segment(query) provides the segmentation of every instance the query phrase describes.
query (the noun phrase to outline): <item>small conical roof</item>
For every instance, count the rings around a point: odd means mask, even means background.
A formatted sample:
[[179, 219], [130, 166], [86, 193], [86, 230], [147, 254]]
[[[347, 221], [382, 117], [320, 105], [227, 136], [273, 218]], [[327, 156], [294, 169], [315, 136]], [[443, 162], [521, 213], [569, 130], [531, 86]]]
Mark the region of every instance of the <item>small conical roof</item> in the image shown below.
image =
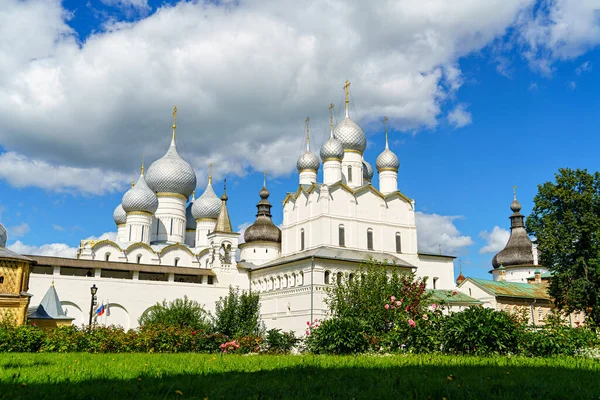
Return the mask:
[[28, 318], [33, 319], [75, 319], [67, 316], [62, 307], [57, 293], [53, 282], [50, 287], [47, 291], [45, 295], [42, 299], [39, 306], [37, 308], [33, 313], [29, 314]]
[[222, 202], [220, 211], [217, 220], [215, 227], [214, 232], [221, 233], [233, 233], [230, 218], [228, 213], [227, 204], [228, 197], [226, 193], [226, 179], [224, 182], [224, 191], [221, 197], [221, 202]]

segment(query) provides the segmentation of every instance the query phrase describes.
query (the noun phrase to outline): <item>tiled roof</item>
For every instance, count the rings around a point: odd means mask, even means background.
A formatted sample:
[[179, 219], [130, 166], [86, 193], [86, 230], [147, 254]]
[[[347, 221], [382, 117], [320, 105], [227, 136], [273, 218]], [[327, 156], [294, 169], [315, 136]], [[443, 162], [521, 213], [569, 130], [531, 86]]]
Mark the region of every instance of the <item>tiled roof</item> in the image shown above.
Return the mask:
[[430, 302], [434, 303], [437, 302], [444, 302], [450, 304], [454, 303], [471, 304], [482, 304], [480, 301], [465, 294], [456, 290], [448, 290], [432, 289], [427, 291], [431, 294]]
[[550, 298], [545, 285], [541, 284], [536, 284], [513, 282], [506, 282], [496, 281], [477, 278], [467, 278], [465, 282], [470, 281], [485, 290], [496, 296], [503, 297], [542, 299], [549, 300]]

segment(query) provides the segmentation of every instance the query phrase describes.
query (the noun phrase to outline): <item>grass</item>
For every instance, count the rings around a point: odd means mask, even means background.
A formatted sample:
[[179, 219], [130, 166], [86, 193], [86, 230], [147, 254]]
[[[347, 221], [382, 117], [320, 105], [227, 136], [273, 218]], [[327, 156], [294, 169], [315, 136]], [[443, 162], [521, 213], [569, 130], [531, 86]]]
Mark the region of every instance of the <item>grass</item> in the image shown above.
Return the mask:
[[518, 357], [459, 357], [435, 355], [377, 356], [253, 356], [194, 354], [92, 354], [82, 353], [54, 354], [20, 354], [0, 353], [0, 399], [279, 399], [449, 399], [598, 399], [600, 395], [600, 362], [596, 359], [573, 358], [533, 359]]

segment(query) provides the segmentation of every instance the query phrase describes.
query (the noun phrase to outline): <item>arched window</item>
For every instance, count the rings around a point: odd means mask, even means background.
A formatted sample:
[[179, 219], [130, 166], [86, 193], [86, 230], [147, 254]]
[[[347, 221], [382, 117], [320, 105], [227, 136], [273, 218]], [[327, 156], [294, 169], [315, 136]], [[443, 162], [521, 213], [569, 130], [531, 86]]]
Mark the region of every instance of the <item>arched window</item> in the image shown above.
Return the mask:
[[354, 274], [350, 273], [348, 279], [349, 277], [349, 282], [352, 283], [354, 279]]
[[142, 255], [140, 254], [138, 254], [136, 258], [137, 264], [140, 264], [141, 262]]
[[180, 260], [179, 258], [175, 258], [174, 261], [174, 266], [178, 266], [179, 260]]
[[105, 253], [105, 261], [106, 261], [108, 262], [110, 258], [110, 253]]
[[274, 279], [271, 277], [269, 281], [269, 290], [274, 290]]
[[373, 230], [369, 228], [367, 231], [367, 249], [369, 250], [373, 250]]
[[348, 166], [347, 171], [348, 183], [352, 182], [352, 167], [350, 166]]
[[278, 276], [277, 281], [278, 285], [277, 288], [280, 289], [281, 289], [282, 285], [282, 280], [281, 276]]
[[287, 288], [289, 284], [288, 280], [288, 276], [286, 275], [284, 275], [283, 280], [283, 287], [286, 288]]
[[339, 286], [342, 282], [342, 278], [343, 276], [342, 272], [338, 272], [336, 276], [336, 282]]
[[296, 286], [296, 275], [294, 272], [291, 276], [291, 281], [290, 286], [292, 287]]
[[305, 246], [305, 232], [303, 228], [302, 228], [300, 232], [300, 249], [301, 251], [304, 250]]
[[396, 250], [397, 253], [401, 253], [402, 252], [401, 241], [401, 235], [398, 231], [395, 236]]
[[326, 284], [330, 284], [330, 271], [325, 271], [324, 276], [324, 283]]
[[142, 225], [141, 230], [141, 240], [143, 243], [144, 239], [144, 230], [145, 226]]
[[345, 247], [345, 230], [344, 225], [339, 225], [339, 246], [341, 247]]
[[304, 274], [302, 270], [299, 274], [299, 277], [298, 286], [302, 286], [304, 283]]

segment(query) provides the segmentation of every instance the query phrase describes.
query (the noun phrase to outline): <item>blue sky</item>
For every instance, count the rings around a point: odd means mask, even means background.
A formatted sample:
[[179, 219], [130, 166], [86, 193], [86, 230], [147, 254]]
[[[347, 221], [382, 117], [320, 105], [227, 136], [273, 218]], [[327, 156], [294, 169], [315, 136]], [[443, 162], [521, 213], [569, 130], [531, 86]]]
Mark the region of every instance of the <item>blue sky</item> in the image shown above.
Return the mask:
[[[294, 163], [302, 145], [304, 116], [311, 115], [315, 148], [326, 139], [328, 102], [340, 103], [344, 79], [351, 79], [354, 116], [367, 132], [369, 144], [365, 157], [372, 165], [385, 144], [380, 118], [390, 115], [392, 148], [400, 158], [399, 187], [416, 201], [423, 244], [460, 257], [466, 275], [486, 278], [492, 256], [506, 237], [514, 184], [525, 215], [530, 213], [537, 187], [564, 167], [598, 170], [598, 71], [600, 67], [598, 3], [538, 2], [502, 2], [497, 6], [465, 1], [438, 20], [440, 2], [399, 2], [388, 25], [378, 26], [379, 13], [356, 10], [340, 15], [328, 12], [327, 6], [311, 2], [306, 11], [317, 18], [301, 18], [270, 2], [194, 3], [134, 0], [17, 2], [1, 0], [9, 11], [31, 23], [31, 34], [19, 36], [20, 47], [0, 47], [0, 55], [14, 56], [0, 67], [0, 182], [0, 220], [9, 230], [9, 246], [18, 251], [66, 255], [82, 240], [116, 230], [111, 216], [130, 180], [137, 177], [142, 152], [149, 163], [167, 151], [172, 104], [179, 107], [178, 148], [197, 170], [199, 192], [205, 187], [208, 162], [215, 163], [215, 189], [221, 194], [223, 177], [228, 179], [229, 209], [234, 227], [253, 222], [263, 169], [270, 169], [269, 186], [275, 222], [281, 223], [281, 200], [298, 186]], [[318, 18], [328, 21], [348, 38], [337, 43]], [[358, 14], [365, 27], [353, 28]], [[45, 24], [34, 23], [43, 16]]]

